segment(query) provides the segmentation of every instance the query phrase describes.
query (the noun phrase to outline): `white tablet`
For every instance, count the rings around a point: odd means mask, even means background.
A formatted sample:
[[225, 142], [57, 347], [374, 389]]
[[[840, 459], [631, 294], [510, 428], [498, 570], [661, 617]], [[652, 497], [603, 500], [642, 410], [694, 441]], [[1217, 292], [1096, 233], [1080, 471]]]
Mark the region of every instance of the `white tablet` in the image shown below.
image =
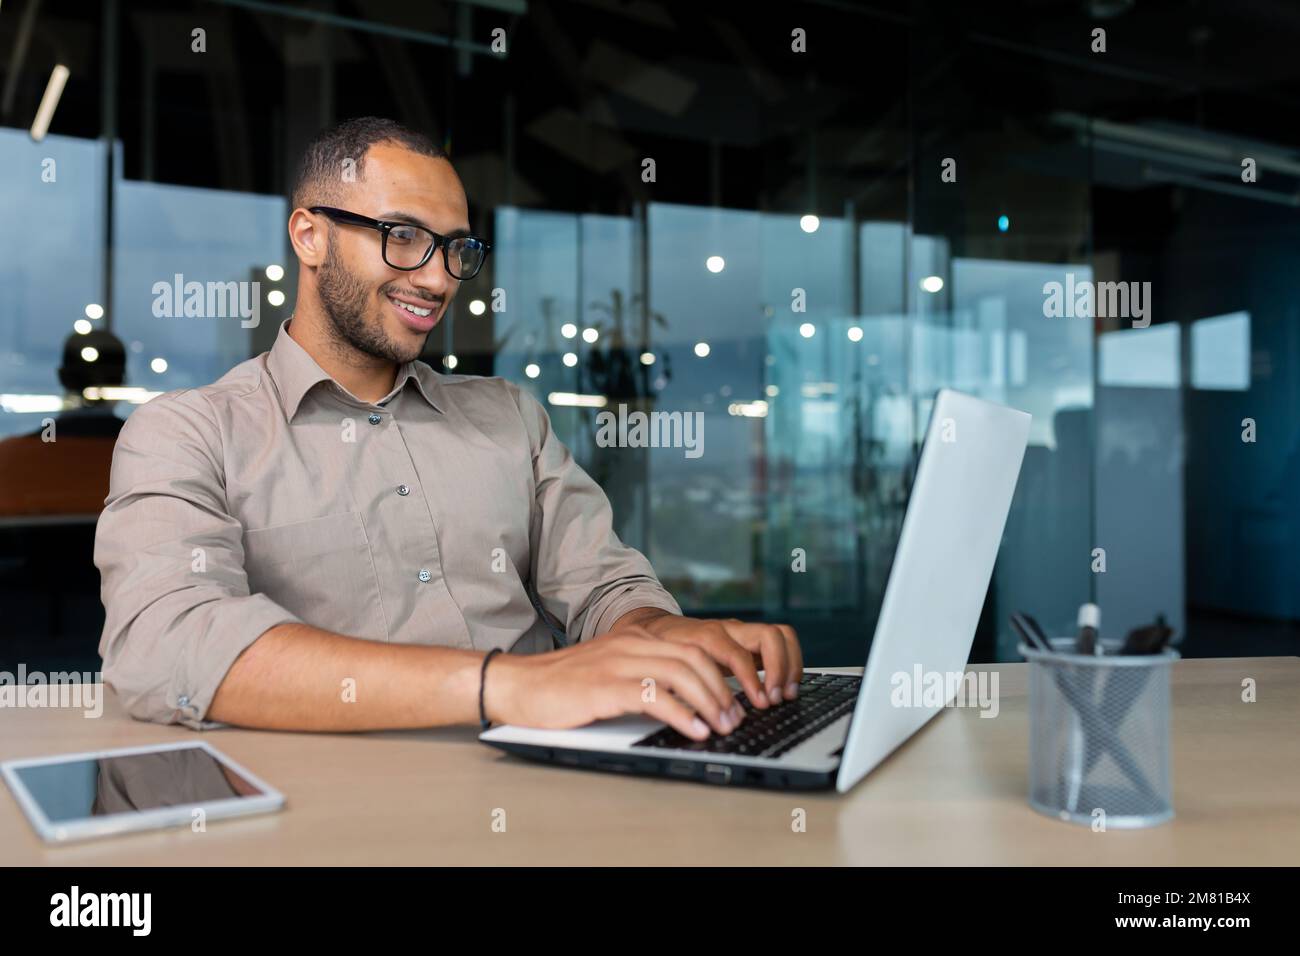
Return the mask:
[[6, 761], [0, 765], [0, 772], [34, 828], [45, 841], [57, 843], [186, 824], [196, 829], [210, 820], [279, 810], [285, 803], [283, 795], [203, 741], [184, 742]]

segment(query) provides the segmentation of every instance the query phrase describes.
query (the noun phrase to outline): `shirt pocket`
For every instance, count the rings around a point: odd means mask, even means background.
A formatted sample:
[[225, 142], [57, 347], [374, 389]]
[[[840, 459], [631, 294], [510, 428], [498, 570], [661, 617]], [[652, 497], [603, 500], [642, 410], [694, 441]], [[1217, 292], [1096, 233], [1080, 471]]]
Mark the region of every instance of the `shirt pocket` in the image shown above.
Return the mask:
[[367, 533], [360, 512], [345, 512], [244, 532], [245, 569], [250, 593], [263, 593], [309, 625], [348, 636], [378, 640], [388, 640], [386, 621]]

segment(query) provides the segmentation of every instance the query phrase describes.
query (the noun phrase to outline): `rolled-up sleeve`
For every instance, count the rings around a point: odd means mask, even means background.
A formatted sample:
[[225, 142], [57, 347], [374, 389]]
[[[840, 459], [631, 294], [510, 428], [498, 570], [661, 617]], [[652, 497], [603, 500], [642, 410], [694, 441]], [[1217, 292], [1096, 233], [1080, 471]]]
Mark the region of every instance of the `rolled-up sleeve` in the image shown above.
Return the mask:
[[535, 490], [530, 532], [533, 585], [545, 609], [564, 624], [569, 641], [587, 641], [609, 630], [622, 615], [639, 607], [655, 607], [680, 615], [681, 607], [661, 584], [649, 562], [639, 551], [623, 543], [614, 530], [610, 501], [598, 484], [576, 463], [567, 447], [554, 435], [547, 412], [533, 395], [507, 382], [518, 406], [531, 443]]
[[263, 594], [250, 594], [244, 567], [243, 527], [226, 509], [220, 433], [205, 397], [194, 391], [165, 394], [135, 410], [121, 431], [113, 455], [109, 493], [96, 528], [94, 558], [101, 575], [101, 597], [107, 615], [99, 649], [104, 662], [103, 680], [115, 690], [128, 713], [139, 719], [206, 729], [222, 725], [204, 719], [217, 688], [240, 653], [273, 625], [300, 620]]

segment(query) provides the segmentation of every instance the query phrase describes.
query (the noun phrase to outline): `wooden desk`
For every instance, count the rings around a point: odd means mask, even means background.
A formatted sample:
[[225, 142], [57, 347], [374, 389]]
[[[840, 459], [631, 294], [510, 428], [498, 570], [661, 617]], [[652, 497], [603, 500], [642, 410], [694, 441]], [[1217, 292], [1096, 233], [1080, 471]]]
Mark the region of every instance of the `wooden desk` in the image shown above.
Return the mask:
[[[98, 721], [71, 710], [0, 710], [0, 752], [5, 758], [192, 739], [199, 735], [285, 792], [289, 806], [275, 816], [211, 822], [206, 832], [159, 831], [49, 849], [36, 838], [6, 787], [0, 797], [0, 863], [25, 865], [438, 864], [713, 864], [1276, 865], [1300, 863], [1300, 658], [1182, 660], [1173, 667], [1173, 762], [1176, 820], [1152, 830], [1098, 832], [1046, 818], [1029, 809], [1025, 799], [1028, 746], [1026, 664], [981, 665], [1000, 672], [1000, 714], [991, 720], [972, 709], [953, 709], [940, 715], [849, 794], [765, 792], [573, 770], [528, 763], [478, 744], [472, 728], [324, 736], [221, 729], [205, 733], [139, 723], [123, 716], [110, 692]], [[1241, 680], [1256, 679], [1259, 702], [1241, 703]], [[793, 809], [806, 810], [807, 832], [791, 832]], [[492, 832], [494, 808], [506, 811], [506, 832]]]

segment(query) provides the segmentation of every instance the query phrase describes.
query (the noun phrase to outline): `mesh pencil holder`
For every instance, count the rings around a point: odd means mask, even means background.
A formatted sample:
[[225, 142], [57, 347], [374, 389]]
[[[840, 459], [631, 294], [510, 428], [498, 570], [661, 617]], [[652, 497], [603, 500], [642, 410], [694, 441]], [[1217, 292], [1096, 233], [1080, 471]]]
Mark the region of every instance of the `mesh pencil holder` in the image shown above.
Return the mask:
[[1054, 639], [1052, 655], [1021, 643], [1019, 650], [1029, 663], [1030, 728], [1029, 803], [1035, 810], [1055, 818], [1090, 826], [1100, 818], [1107, 829], [1155, 826], [1174, 818], [1170, 761], [1170, 665], [1181, 655], [1169, 649], [1155, 655], [1081, 655], [1072, 652], [1074, 639]]

